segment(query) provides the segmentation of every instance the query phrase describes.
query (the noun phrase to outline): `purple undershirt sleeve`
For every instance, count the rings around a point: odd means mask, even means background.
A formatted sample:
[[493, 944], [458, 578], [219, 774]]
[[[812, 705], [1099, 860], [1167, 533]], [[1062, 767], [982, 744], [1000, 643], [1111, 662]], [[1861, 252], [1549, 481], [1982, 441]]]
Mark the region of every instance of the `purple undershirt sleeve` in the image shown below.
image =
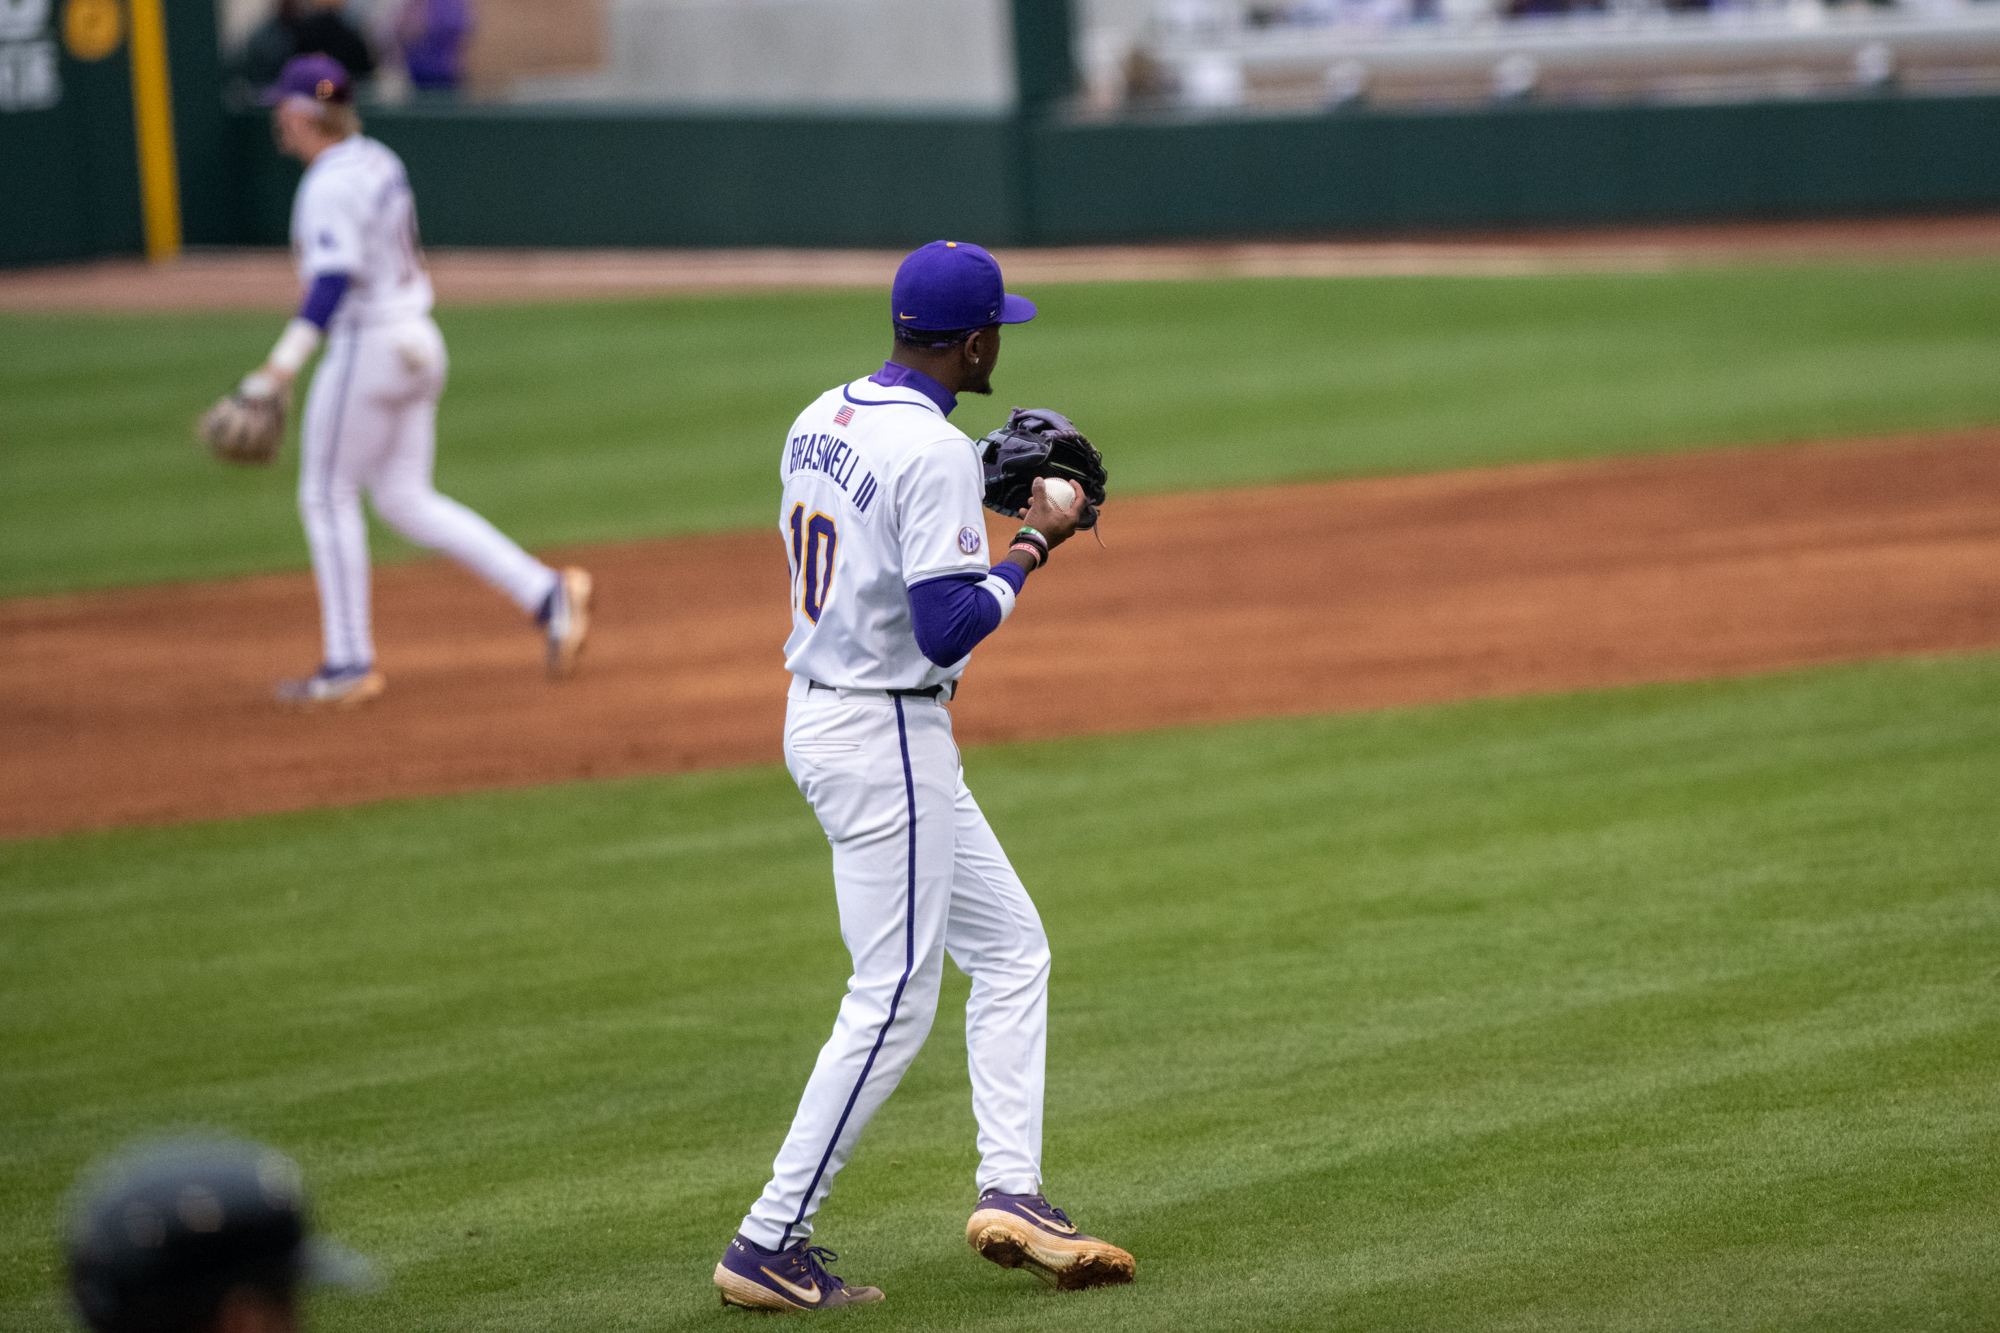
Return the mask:
[[[914, 633], [923, 654], [939, 666], [948, 666], [961, 660], [1002, 622], [1001, 606], [994, 595], [982, 589], [983, 575], [968, 573], [931, 578], [909, 586]], [[1011, 585], [1018, 594], [1026, 572], [1012, 562], [1003, 562], [991, 572]]]
[[324, 331], [349, 286], [350, 274], [337, 272], [319, 274], [308, 292], [297, 315]]

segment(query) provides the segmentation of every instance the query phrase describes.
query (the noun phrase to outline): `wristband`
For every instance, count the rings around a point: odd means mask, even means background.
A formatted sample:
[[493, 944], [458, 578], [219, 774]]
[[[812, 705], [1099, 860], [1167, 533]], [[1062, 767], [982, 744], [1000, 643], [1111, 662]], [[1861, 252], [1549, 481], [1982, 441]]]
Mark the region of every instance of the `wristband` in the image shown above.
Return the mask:
[[1023, 526], [1014, 537], [1009, 550], [1028, 550], [1034, 552], [1037, 557], [1037, 568], [1047, 563], [1050, 556], [1050, 548], [1045, 536], [1031, 526]]
[[288, 322], [281, 337], [266, 361], [272, 369], [286, 375], [295, 375], [319, 344], [321, 337], [320, 330], [308, 320], [296, 317]]

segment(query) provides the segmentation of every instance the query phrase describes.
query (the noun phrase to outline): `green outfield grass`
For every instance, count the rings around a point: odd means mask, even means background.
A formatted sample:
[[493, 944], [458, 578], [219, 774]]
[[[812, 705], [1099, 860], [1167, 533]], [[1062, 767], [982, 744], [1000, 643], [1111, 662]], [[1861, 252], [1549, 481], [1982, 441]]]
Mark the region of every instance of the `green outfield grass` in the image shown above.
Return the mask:
[[[1040, 902], [1056, 949], [1046, 1172], [1055, 1200], [1141, 1256], [1136, 1287], [1063, 1297], [976, 1260], [961, 1240], [974, 1160], [955, 971], [930, 1045], [866, 1138], [822, 1221], [847, 1277], [884, 1285], [891, 1301], [839, 1324], [885, 1330], [1518, 1329], [1991, 1330], [2000, 1315], [2000, 658], [1971, 656], [1737, 681], [974, 750], [969, 775]], [[293, 1149], [317, 1186], [328, 1227], [391, 1270], [385, 1295], [319, 1303], [324, 1330], [763, 1329], [714, 1305], [708, 1271], [767, 1170], [844, 981], [824, 841], [783, 772], [759, 768], [0, 845], [0, 1326], [54, 1327], [52, 1212], [67, 1180], [93, 1155], [146, 1129], [206, 1123]]]
[[[997, 397], [970, 402], [955, 419], [975, 436], [997, 424], [1011, 403], [1067, 408], [1106, 448], [1118, 493], [2000, 422], [2000, 263], [1963, 261], [1859, 267], [1746, 268], [1640, 276], [1485, 279], [1262, 280], [1037, 288], [1046, 317], [1007, 335]], [[881, 293], [840, 292], [443, 311], [455, 364], [441, 424], [440, 483], [532, 546], [746, 526], [771, 522], [779, 441], [795, 414], [825, 387], [868, 371], [888, 349]], [[0, 316], [0, 595], [302, 567], [305, 553], [291, 505], [295, 455], [271, 472], [227, 471], [198, 455], [187, 434], [195, 414], [268, 351], [280, 321], [270, 315]]]

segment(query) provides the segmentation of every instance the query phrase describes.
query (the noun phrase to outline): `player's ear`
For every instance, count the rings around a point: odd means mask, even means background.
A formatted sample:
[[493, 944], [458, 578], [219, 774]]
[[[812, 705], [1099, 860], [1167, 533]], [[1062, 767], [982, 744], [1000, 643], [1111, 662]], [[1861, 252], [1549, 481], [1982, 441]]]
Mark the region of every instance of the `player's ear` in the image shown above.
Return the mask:
[[963, 346], [968, 362], [973, 365], [991, 365], [997, 351], [998, 337], [998, 325], [991, 325], [976, 330], [969, 336]]

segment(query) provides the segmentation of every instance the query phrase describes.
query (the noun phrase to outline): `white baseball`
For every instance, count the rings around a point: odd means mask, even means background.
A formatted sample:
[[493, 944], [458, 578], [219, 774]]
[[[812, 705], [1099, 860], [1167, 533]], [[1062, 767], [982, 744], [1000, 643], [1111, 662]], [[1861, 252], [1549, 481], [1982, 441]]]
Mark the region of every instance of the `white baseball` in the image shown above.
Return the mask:
[[1067, 513], [1074, 501], [1076, 493], [1073, 485], [1065, 480], [1058, 478], [1046, 478], [1045, 483], [1045, 494], [1050, 505], [1059, 511]]

